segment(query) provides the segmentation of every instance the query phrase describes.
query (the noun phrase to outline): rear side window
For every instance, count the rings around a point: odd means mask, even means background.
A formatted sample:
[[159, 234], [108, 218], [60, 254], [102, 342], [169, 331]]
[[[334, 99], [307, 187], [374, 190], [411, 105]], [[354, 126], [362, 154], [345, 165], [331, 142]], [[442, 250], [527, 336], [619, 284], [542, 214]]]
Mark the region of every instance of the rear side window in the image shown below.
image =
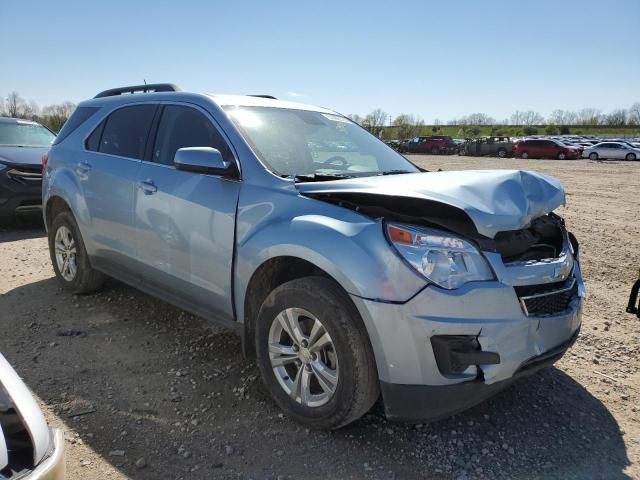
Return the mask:
[[109, 115], [104, 126], [102, 133], [98, 151], [104, 153], [137, 159], [143, 159], [147, 139], [154, 114], [156, 109], [156, 105], [135, 105], [118, 109]]
[[202, 113], [194, 108], [181, 106], [167, 105], [164, 109], [159, 124], [153, 154], [153, 162], [168, 165], [173, 165], [176, 151], [181, 148], [190, 147], [211, 147], [219, 150], [226, 161], [234, 162], [230, 148], [219, 132], [209, 119]]
[[104, 119], [94, 130], [88, 138], [86, 139], [85, 144], [86, 149], [92, 151], [98, 151], [100, 145], [100, 141], [104, 127], [106, 121]]
[[53, 143], [55, 145], [61, 142], [100, 109], [100, 107], [77, 107], [64, 124]]

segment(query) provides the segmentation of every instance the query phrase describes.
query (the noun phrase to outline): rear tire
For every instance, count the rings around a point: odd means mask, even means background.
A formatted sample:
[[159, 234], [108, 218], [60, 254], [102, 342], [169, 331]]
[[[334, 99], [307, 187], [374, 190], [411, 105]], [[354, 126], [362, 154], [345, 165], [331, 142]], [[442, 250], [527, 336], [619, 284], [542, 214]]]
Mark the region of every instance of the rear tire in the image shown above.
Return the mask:
[[434, 146], [431, 150], [431, 154], [434, 155], [436, 155], [440, 153], [438, 149], [435, 147]]
[[625, 157], [627, 161], [635, 161], [636, 159], [636, 155], [634, 153], [631, 153], [627, 154], [626, 157]]
[[501, 148], [497, 152], [497, 156], [500, 158], [506, 158], [507, 154], [506, 150]]
[[523, 159], [528, 159], [529, 157], [529, 156], [528, 152], [522, 152], [521, 157]]
[[[323, 277], [306, 277], [288, 282], [274, 289], [264, 302], [259, 312], [256, 327], [256, 350], [258, 363], [265, 386], [280, 408], [297, 421], [309, 427], [320, 429], [337, 429], [358, 419], [372, 407], [380, 394], [374, 357], [367, 333], [358, 312], [349, 298], [335, 282]], [[318, 348], [321, 339], [325, 339], [322, 349]], [[329, 372], [332, 376], [326, 377], [322, 372]]]
[[597, 153], [593, 152], [589, 154], [589, 159], [593, 161], [599, 160], [598, 159], [599, 157]]
[[54, 217], [48, 232], [48, 239], [50, 256], [54, 271], [58, 280], [66, 290], [74, 294], [83, 294], [98, 290], [104, 281], [104, 275], [92, 268], [78, 226], [70, 211], [62, 211]]

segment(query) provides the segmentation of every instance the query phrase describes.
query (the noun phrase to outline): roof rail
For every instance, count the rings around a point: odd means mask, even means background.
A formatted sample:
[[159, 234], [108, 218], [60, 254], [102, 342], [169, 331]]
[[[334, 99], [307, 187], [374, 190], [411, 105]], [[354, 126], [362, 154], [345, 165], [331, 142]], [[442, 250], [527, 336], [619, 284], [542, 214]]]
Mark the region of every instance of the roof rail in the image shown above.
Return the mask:
[[182, 90], [174, 84], [164, 83], [159, 83], [157, 84], [148, 84], [131, 86], [119, 87], [103, 91], [97, 94], [94, 98], [100, 98], [113, 96], [117, 96], [122, 94], [140, 92], [176, 92]]
[[277, 100], [277, 99], [275, 96], [262, 94], [256, 94], [250, 95], [252, 94], [248, 95], [248, 96], [261, 98]]

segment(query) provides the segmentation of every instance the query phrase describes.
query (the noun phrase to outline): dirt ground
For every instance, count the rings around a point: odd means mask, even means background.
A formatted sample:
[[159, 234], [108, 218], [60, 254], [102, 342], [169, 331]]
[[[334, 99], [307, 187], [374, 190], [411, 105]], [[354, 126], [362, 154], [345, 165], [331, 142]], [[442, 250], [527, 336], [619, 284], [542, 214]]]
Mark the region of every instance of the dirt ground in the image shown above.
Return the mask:
[[640, 264], [640, 162], [557, 161], [415, 156], [413, 160], [432, 170], [507, 168], [530, 169], [560, 177], [567, 190], [568, 206], [558, 211], [581, 242], [583, 269], [588, 291], [581, 337], [559, 364], [519, 383], [487, 402], [454, 417], [431, 424], [411, 425], [389, 423], [376, 410], [351, 426], [332, 433], [310, 431], [286, 418], [260, 389], [257, 367], [241, 357], [239, 340], [234, 335], [113, 280], [99, 294], [77, 297], [62, 292], [52, 274], [44, 231], [39, 223], [17, 224], [0, 230], [0, 349], [40, 400], [50, 424], [65, 430], [68, 479], [305, 479], [338, 478], [354, 479], [575, 478], [640, 478], [640, 320], [624, 312], [627, 296]]

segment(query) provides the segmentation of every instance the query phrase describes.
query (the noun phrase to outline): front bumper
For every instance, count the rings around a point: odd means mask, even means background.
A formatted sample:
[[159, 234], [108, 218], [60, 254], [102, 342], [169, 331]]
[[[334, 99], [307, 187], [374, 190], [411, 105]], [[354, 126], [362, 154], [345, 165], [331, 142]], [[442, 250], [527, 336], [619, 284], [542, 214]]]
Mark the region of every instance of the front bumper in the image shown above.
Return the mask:
[[381, 389], [385, 404], [385, 412], [388, 419], [399, 421], [407, 421], [438, 420], [470, 408], [491, 397], [509, 386], [516, 380], [529, 376], [559, 360], [578, 337], [578, 330], [569, 340], [541, 355], [523, 363], [511, 378], [489, 384], [477, 379], [469, 382], [443, 386], [411, 385], [404, 385], [381, 382]]
[[52, 430], [53, 440], [53, 450], [50, 456], [46, 458], [31, 472], [23, 478], [26, 480], [63, 480], [65, 477], [66, 468], [65, 464], [64, 445], [64, 436], [62, 431], [57, 429]]
[[0, 217], [12, 217], [18, 215], [22, 215], [33, 214], [41, 212], [42, 196], [42, 191], [41, 180], [31, 172], [25, 172], [23, 173], [35, 176], [29, 178], [20, 176], [21, 171], [10, 167], [0, 168]]
[[[568, 280], [574, 279], [578, 286], [576, 295], [570, 301], [567, 308], [558, 314], [542, 316], [527, 315], [513, 286], [528, 279], [522, 274], [523, 268], [514, 268], [498, 272], [498, 281], [470, 283], [457, 290], [446, 290], [430, 285], [404, 304], [386, 303], [352, 296], [367, 328], [376, 359], [385, 408], [389, 418], [416, 420], [424, 420], [441, 418], [476, 404], [506, 387], [516, 379], [531, 373], [558, 360], [575, 339], [579, 331], [585, 290], [577, 259]], [[499, 356], [499, 363], [471, 366], [456, 374], [441, 373], [431, 341], [432, 337], [448, 335], [474, 337], [482, 352], [496, 352]]]

